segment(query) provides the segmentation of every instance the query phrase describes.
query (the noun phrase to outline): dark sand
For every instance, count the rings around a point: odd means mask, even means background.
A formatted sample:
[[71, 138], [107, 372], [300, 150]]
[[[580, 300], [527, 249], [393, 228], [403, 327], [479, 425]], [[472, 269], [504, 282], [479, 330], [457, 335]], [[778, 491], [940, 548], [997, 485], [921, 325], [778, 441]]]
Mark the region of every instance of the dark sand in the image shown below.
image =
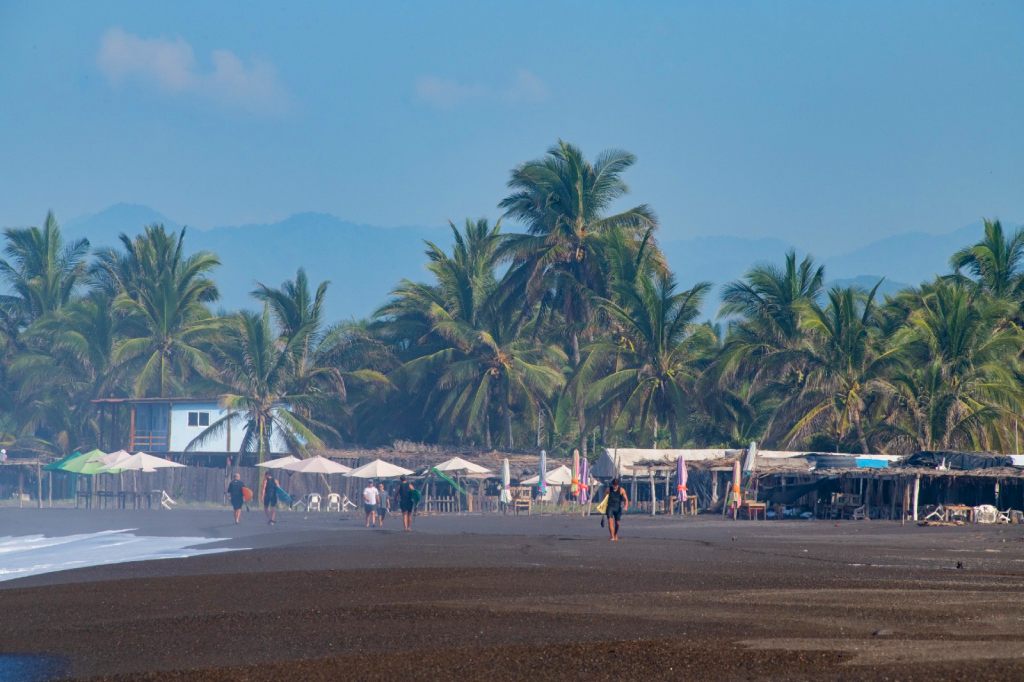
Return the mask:
[[228, 512], [187, 511], [131, 513], [60, 510], [0, 510], [0, 534], [56, 534], [133, 527], [147, 534], [222, 537], [226, 546], [253, 547], [255, 551], [82, 569], [0, 583], [0, 652], [61, 655], [68, 675], [76, 678], [253, 680], [418, 679], [900, 679], [1024, 679], [1024, 526], [923, 528], [883, 522], [733, 522], [716, 519], [626, 517], [622, 542], [610, 544], [596, 517], [419, 517], [414, 534], [401, 533], [398, 519], [390, 518], [385, 532], [364, 530], [361, 520], [328, 515], [283, 514], [271, 529], [253, 512], [236, 528]]

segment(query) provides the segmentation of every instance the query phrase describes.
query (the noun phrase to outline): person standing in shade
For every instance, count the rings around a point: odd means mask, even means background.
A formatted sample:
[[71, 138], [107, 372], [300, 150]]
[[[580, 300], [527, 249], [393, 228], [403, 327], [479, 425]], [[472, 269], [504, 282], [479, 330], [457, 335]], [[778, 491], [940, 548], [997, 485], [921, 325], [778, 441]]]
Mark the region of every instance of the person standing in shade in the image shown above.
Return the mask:
[[241, 512], [244, 501], [244, 486], [241, 480], [240, 473], [235, 473], [233, 479], [227, 487], [226, 492], [229, 496], [234, 512], [234, 520], [235, 524], [240, 524]]
[[620, 526], [622, 513], [628, 509], [629, 500], [624, 490], [621, 486], [618, 478], [613, 478], [607, 493], [607, 502], [605, 512], [608, 524], [610, 536], [610, 541], [619, 541], [618, 535]]
[[278, 502], [278, 484], [272, 475], [269, 471], [265, 474], [261, 496], [263, 501], [265, 513], [267, 516], [269, 525], [276, 525], [276, 509]]
[[366, 515], [366, 527], [368, 528], [372, 525], [376, 525], [377, 513], [377, 507], [379, 499], [379, 490], [373, 482], [369, 481], [363, 491], [364, 510]]
[[408, 481], [405, 476], [401, 476], [397, 493], [400, 510], [402, 514], [403, 524], [404, 530], [407, 532], [411, 531], [413, 511], [416, 502], [414, 489], [411, 482]]
[[385, 485], [382, 481], [379, 485], [378, 493], [377, 518], [378, 527], [382, 528], [385, 517], [390, 511], [390, 499], [386, 489]]

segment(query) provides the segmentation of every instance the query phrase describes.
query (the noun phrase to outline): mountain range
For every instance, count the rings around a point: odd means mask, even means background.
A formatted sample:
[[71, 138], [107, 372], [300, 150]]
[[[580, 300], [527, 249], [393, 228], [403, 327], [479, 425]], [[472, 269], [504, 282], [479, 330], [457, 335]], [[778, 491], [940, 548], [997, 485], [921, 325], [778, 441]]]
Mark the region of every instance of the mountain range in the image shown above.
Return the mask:
[[[401, 278], [426, 280], [424, 239], [446, 246], [451, 240], [448, 226], [387, 228], [352, 223], [325, 213], [299, 213], [273, 223], [189, 229], [186, 243], [190, 249], [214, 251], [223, 263], [215, 276], [221, 291], [221, 307], [228, 310], [254, 306], [249, 294], [258, 282], [274, 286], [293, 276], [299, 267], [305, 268], [312, 282], [332, 281], [326, 303], [327, 318], [337, 320], [367, 317], [387, 299], [389, 293]], [[981, 222], [942, 234], [906, 232], [866, 244], [854, 250], [819, 259], [825, 266], [829, 284], [871, 286], [884, 277], [881, 293], [889, 293], [949, 271], [948, 259], [955, 250], [980, 239]], [[704, 308], [709, 317], [717, 311], [719, 286], [742, 276], [754, 263], [780, 263], [785, 252], [794, 246], [777, 238], [749, 238], [725, 236], [662, 239], [659, 243], [682, 286], [705, 280], [715, 284], [715, 293]], [[133, 204], [117, 204], [99, 212], [67, 221], [63, 226], [67, 238], [87, 237], [94, 247], [116, 246], [119, 233], [135, 234], [148, 224], [161, 223], [173, 230], [181, 225], [150, 207]]]

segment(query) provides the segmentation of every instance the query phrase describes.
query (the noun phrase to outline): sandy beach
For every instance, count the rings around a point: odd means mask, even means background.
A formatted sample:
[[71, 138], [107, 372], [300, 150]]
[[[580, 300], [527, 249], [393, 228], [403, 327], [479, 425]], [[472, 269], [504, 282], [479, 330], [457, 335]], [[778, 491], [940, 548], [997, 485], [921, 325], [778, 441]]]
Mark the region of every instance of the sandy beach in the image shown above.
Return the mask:
[[927, 528], [881, 522], [732, 522], [713, 517], [673, 518], [626, 517], [621, 543], [610, 544], [597, 518], [464, 516], [418, 518], [415, 532], [405, 535], [394, 518], [384, 531], [366, 530], [357, 516], [283, 514], [272, 529], [254, 512], [236, 527], [227, 512], [182, 510], [142, 513], [0, 510], [2, 534], [65, 534], [132, 527], [145, 534], [220, 538], [214, 546], [251, 549], [215, 555], [84, 568], [0, 583], [0, 654], [46, 654], [64, 676], [79, 679], [441, 679], [603, 679], [626, 676], [665, 679], [1010, 679], [1024, 676], [1024, 607], [1024, 530], [1019, 526]]

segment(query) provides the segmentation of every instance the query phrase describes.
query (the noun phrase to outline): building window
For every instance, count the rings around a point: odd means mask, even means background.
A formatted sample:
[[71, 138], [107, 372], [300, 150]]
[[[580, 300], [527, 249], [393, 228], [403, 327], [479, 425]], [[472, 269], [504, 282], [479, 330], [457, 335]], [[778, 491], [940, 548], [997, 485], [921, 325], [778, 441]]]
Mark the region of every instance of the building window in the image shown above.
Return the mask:
[[198, 426], [204, 427], [209, 426], [209, 412], [188, 412], [188, 425], [193, 427]]

